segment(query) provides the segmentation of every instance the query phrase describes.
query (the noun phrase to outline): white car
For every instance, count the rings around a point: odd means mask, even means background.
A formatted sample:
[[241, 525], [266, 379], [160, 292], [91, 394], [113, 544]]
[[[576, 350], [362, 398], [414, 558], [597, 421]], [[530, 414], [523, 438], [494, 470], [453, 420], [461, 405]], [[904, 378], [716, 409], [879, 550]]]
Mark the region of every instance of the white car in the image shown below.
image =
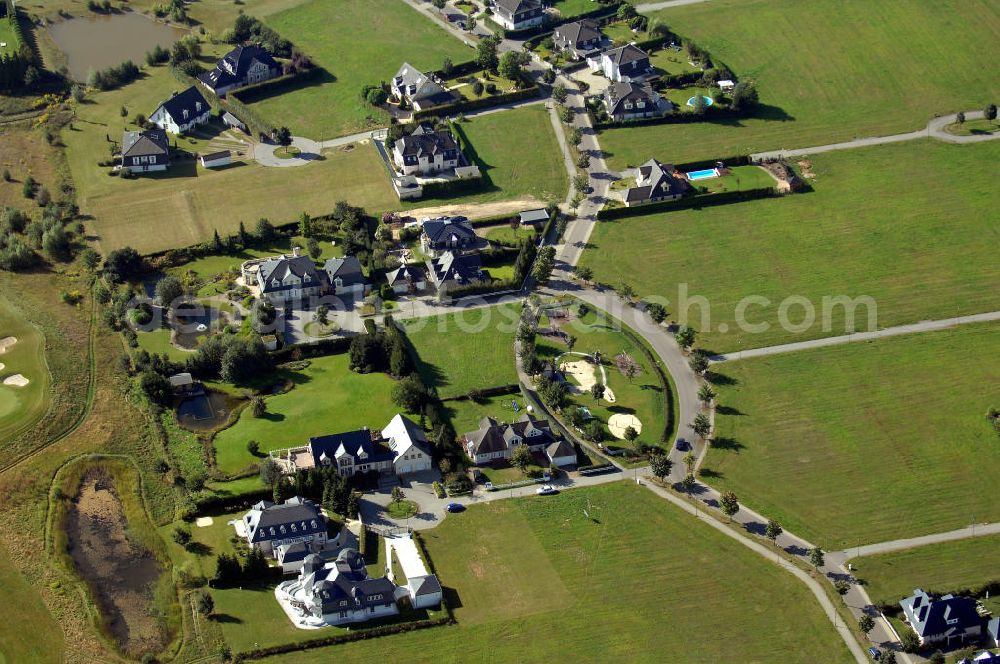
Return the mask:
[[552, 485], [547, 484], [541, 486], [536, 489], [536, 495], [552, 495], [558, 493], [558, 490]]

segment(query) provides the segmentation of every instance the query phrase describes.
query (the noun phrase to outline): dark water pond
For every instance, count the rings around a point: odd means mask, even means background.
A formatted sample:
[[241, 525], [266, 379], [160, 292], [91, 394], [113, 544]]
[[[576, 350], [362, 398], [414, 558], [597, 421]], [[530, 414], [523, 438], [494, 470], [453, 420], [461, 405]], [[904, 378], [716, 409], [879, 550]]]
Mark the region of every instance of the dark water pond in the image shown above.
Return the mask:
[[193, 431], [210, 431], [223, 425], [240, 400], [224, 393], [211, 390], [207, 390], [202, 394], [184, 399], [177, 405], [177, 421], [183, 428]]
[[49, 29], [54, 42], [67, 55], [67, 65], [71, 76], [78, 81], [85, 81], [90, 69], [101, 70], [130, 59], [139, 65], [143, 65], [145, 53], [158, 44], [167, 48], [185, 34], [184, 30], [161, 23], [136, 12], [127, 11], [109, 15], [94, 15], [64, 20], [51, 25]]

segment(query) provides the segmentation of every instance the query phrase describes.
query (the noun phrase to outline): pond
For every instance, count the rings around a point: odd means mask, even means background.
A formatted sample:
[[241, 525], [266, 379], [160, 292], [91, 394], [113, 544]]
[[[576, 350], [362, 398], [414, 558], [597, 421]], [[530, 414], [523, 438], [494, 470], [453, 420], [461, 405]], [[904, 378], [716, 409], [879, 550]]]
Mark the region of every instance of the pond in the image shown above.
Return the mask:
[[213, 390], [206, 390], [201, 394], [184, 399], [177, 405], [177, 422], [185, 429], [197, 432], [214, 430], [223, 425], [227, 421], [232, 410], [240, 403], [241, 399]]
[[67, 65], [71, 76], [78, 81], [86, 81], [89, 69], [100, 70], [131, 60], [141, 66], [144, 62], [145, 53], [158, 44], [167, 48], [185, 34], [185, 30], [167, 25], [135, 12], [126, 11], [109, 15], [98, 15], [68, 19], [52, 24], [49, 29], [54, 42], [67, 55]]

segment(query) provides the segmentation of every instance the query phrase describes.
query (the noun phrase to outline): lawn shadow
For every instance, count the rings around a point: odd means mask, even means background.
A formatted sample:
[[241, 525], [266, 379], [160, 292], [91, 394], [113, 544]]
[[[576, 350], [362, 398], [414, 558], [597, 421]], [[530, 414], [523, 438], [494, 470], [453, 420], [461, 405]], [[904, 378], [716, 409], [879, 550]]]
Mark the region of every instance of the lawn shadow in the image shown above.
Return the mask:
[[722, 472], [708, 468], [704, 467], [700, 469], [699, 474], [702, 478], [709, 479], [720, 479], [724, 477], [724, 475]]
[[279, 413], [266, 412], [259, 418], [272, 422], [279, 422], [284, 421], [286, 418], [285, 414]]
[[706, 380], [714, 385], [723, 385], [730, 386], [739, 384], [739, 381], [735, 378], [726, 374], [711, 370], [705, 372], [705, 376]]

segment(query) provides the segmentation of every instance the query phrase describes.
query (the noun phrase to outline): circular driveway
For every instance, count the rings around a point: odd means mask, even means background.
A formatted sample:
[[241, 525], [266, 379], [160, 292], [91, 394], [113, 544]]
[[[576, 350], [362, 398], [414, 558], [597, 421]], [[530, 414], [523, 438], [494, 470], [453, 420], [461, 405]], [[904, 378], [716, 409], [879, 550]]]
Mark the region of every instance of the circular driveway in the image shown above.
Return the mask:
[[289, 167], [302, 166], [321, 158], [322, 145], [318, 142], [303, 137], [292, 137], [291, 146], [296, 148], [300, 151], [298, 155], [286, 158], [277, 156], [274, 152], [282, 146], [266, 143], [257, 143], [254, 148], [253, 158], [262, 165], [270, 167]]

